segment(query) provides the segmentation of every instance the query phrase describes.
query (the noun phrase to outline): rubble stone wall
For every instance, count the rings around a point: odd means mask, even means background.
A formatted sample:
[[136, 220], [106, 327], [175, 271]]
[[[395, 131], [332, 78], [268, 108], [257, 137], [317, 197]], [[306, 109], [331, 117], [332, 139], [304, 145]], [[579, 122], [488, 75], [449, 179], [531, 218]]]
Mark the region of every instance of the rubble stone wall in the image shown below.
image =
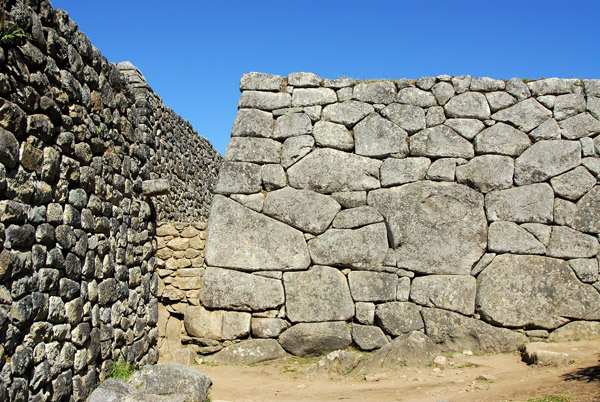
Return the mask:
[[248, 338], [276, 338], [286, 351], [299, 355], [319, 354], [353, 344], [361, 350], [373, 350], [410, 331], [421, 331], [443, 348], [482, 351], [514, 350], [529, 338], [548, 338], [554, 333], [597, 325], [600, 318], [599, 244], [600, 222], [600, 80], [572, 79], [509, 80], [445, 76], [359, 82], [352, 79], [323, 79], [311, 73], [292, 73], [287, 78], [251, 72], [241, 79], [239, 108], [215, 191], [207, 232], [206, 265], [200, 295], [201, 305], [187, 308], [184, 319], [186, 332], [200, 342], [207, 339], [232, 341]]
[[[7, 1], [7, 26], [15, 22], [28, 37], [0, 43], [0, 401], [84, 400], [115, 361], [122, 360], [138, 366], [158, 360], [158, 299], [159, 276], [156, 271], [156, 220], [205, 221], [221, 157], [189, 124], [163, 105], [134, 66], [129, 63], [110, 64], [63, 10], [54, 10], [49, 1]], [[170, 183], [171, 193], [163, 196], [166, 189], [157, 179]]]

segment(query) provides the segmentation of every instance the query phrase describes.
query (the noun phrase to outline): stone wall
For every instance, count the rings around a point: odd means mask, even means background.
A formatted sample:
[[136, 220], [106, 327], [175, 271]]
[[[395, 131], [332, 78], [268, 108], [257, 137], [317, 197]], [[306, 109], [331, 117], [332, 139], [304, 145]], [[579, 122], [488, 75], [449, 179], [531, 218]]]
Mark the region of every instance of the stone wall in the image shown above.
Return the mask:
[[199, 339], [276, 338], [286, 351], [298, 355], [317, 354], [353, 345], [362, 350], [373, 350], [410, 331], [421, 331], [444, 348], [480, 351], [512, 351], [529, 338], [545, 338], [562, 328], [581, 328], [600, 320], [600, 284], [598, 273], [600, 218], [600, 80], [559, 79], [523, 80], [440, 76], [409, 80], [357, 81], [350, 79], [325, 80], [309, 73], [295, 73], [285, 77], [251, 73], [241, 79], [239, 109], [220, 173], [208, 225], [205, 270], [199, 305], [186, 309], [185, 326], [188, 334]]
[[[8, 1], [7, 24], [17, 23], [29, 37], [0, 44], [0, 401], [84, 400], [90, 390], [103, 378], [113, 361], [121, 359], [138, 366], [158, 360], [158, 315], [155, 225], [156, 218], [189, 221], [204, 219], [211, 199], [210, 191], [221, 159], [211, 145], [162, 103], [131, 63], [109, 64], [63, 10], [54, 10], [48, 1]], [[171, 194], [149, 199], [151, 195], [163, 194], [170, 182]]]

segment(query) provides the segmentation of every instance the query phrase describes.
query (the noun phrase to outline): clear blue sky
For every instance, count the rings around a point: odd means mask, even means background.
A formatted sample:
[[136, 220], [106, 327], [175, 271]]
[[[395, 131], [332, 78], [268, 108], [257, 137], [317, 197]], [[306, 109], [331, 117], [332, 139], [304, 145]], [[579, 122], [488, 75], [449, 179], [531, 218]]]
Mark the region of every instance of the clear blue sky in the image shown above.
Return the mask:
[[314, 72], [324, 78], [350, 77], [362, 79], [399, 78], [416, 78], [441, 74], [483, 76], [505, 79], [513, 77], [533, 78], [554, 77], [600, 78], [600, 0], [520, 0], [499, 0], [327, 1], [300, 0], [296, 1], [224, 1], [51, 0], [54, 7], [65, 9], [97, 48], [112, 62], [129, 60], [141, 70], [152, 87], [169, 107], [186, 119], [223, 154], [229, 137], [239, 98], [239, 80], [244, 73], [255, 71], [283, 75], [298, 71]]

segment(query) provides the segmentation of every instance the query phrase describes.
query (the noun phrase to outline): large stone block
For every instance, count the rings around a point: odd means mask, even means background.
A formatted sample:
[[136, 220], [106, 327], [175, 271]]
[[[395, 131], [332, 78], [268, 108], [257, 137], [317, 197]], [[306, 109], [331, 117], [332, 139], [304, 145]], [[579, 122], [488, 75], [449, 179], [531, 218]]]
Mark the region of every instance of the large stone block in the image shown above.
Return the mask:
[[478, 277], [477, 310], [485, 320], [494, 324], [509, 327], [517, 327], [553, 329], [568, 322], [568, 318], [575, 319], [596, 320], [600, 319], [600, 294], [590, 285], [585, 285], [580, 282], [565, 261], [554, 258], [538, 256], [504, 254], [498, 255]]
[[565, 258], [588, 258], [596, 256], [598, 252], [598, 240], [593, 236], [585, 234], [567, 227], [559, 226], [553, 226], [547, 250], [547, 255], [552, 257]]
[[317, 145], [323, 147], [328, 147], [345, 151], [351, 151], [354, 147], [354, 142], [353, 137], [349, 130], [344, 125], [323, 121], [318, 121], [313, 128], [313, 135]]
[[377, 305], [375, 313], [375, 322], [387, 333], [393, 336], [398, 336], [413, 331], [420, 331], [424, 326], [419, 307], [415, 304], [407, 302], [389, 302]]
[[240, 109], [238, 112], [234, 121], [231, 133], [232, 137], [237, 136], [262, 137], [268, 138], [273, 136], [273, 117], [272, 113], [255, 109]]
[[426, 335], [421, 332], [414, 331], [406, 334], [403, 334], [384, 346], [372, 355], [370, 359], [358, 367], [359, 372], [371, 372], [383, 369], [388, 370], [393, 370], [403, 366], [422, 366], [429, 365], [440, 352], [439, 347]]
[[343, 210], [338, 213], [333, 221], [332, 225], [334, 228], [345, 229], [351, 229], [360, 227], [375, 223], [383, 222], [383, 218], [379, 212], [375, 208], [368, 206], [363, 206], [344, 210]]
[[273, 270], [304, 269], [308, 267], [310, 259], [304, 236], [301, 232], [285, 224], [251, 210], [232, 200], [216, 194], [214, 198], [207, 230], [206, 257], [207, 265], [253, 271], [260, 270]]
[[476, 290], [476, 282], [475, 278], [469, 275], [431, 275], [427, 276], [417, 277], [413, 279], [410, 293], [410, 300], [424, 306], [442, 308], [448, 310], [455, 311], [466, 315], [470, 315], [474, 314]]
[[238, 137], [232, 137], [229, 142], [225, 154], [225, 159], [229, 161], [260, 163], [279, 163], [281, 154], [281, 145], [279, 142], [266, 138]]
[[329, 226], [336, 215], [342, 207], [331, 197], [308, 190], [297, 190], [290, 187], [286, 187], [279, 190], [267, 193], [263, 209], [263, 213], [303, 231], [317, 235], [324, 232]]
[[376, 113], [372, 113], [357, 124], [354, 128], [355, 152], [360, 155], [371, 157], [382, 158], [388, 156], [398, 156], [403, 157], [408, 154], [407, 133], [402, 129], [393, 123]]
[[435, 308], [423, 308], [422, 313], [424, 321], [426, 334], [445, 351], [461, 351], [466, 349], [475, 352], [510, 352], [518, 350], [520, 346], [528, 342], [527, 337], [523, 334], [503, 328], [495, 327], [480, 320], [466, 317], [457, 313]]
[[250, 108], [271, 111], [277, 109], [285, 108], [291, 106], [291, 95], [287, 93], [278, 93], [254, 91], [244, 91], [241, 96], [238, 105], [239, 108]]
[[426, 121], [424, 109], [417, 106], [396, 103], [392, 103], [381, 111], [382, 115], [406, 131], [411, 134], [418, 132], [426, 127]]
[[200, 300], [205, 307], [247, 311], [259, 311], [277, 308], [284, 304], [284, 295], [283, 286], [280, 280], [250, 274], [222, 268], [208, 267], [203, 276], [203, 285], [200, 294]]
[[518, 103], [508, 108], [498, 111], [491, 116], [492, 119], [504, 122], [510, 122], [520, 130], [528, 132], [535, 128], [552, 116], [552, 112], [547, 109], [534, 99], [530, 98]]
[[257, 164], [242, 162], [225, 162], [220, 169], [217, 183], [214, 188], [215, 194], [232, 194], [237, 193], [248, 194], [257, 193], [262, 189], [261, 166]]
[[350, 329], [346, 322], [342, 321], [335, 321], [331, 322], [309, 323], [301, 323], [293, 326], [280, 335], [279, 342], [286, 351], [297, 356], [316, 356], [325, 354], [333, 351], [347, 348], [352, 342]]
[[201, 306], [189, 306], [184, 313], [184, 323], [187, 334], [194, 337], [214, 339], [220, 341], [246, 337], [250, 332], [251, 314], [243, 312], [223, 311], [209, 311]]
[[394, 100], [396, 93], [396, 88], [393, 82], [389, 81], [377, 81], [375, 82], [370, 82], [360, 83], [354, 87], [353, 94], [353, 99], [355, 99], [363, 102], [385, 104], [390, 104]]
[[356, 324], [352, 324], [352, 336], [353, 342], [357, 345], [359, 349], [368, 351], [380, 348], [388, 343], [388, 341], [383, 331], [379, 327], [375, 326], [371, 326]]
[[273, 134], [274, 139], [283, 139], [296, 136], [310, 134], [312, 129], [312, 124], [309, 116], [304, 113], [290, 113], [279, 117], [276, 122]]
[[208, 362], [216, 362], [228, 364], [238, 364], [249, 365], [272, 360], [281, 359], [286, 357], [286, 353], [279, 343], [274, 339], [250, 339], [226, 347], [215, 354], [204, 359]]
[[520, 223], [527, 223], [531, 222], [540, 223], [551, 223], [553, 218], [554, 194], [551, 187], [546, 183], [542, 183], [489, 192], [485, 195], [485, 206], [487, 217], [490, 221], [505, 220]]
[[374, 107], [369, 104], [353, 100], [349, 100], [347, 101], [326, 106], [323, 111], [323, 120], [343, 124], [348, 127], [352, 126], [374, 111]]
[[514, 178], [515, 184], [520, 185], [542, 182], [567, 171], [581, 164], [581, 145], [579, 141], [554, 140], [543, 140], [534, 144], [521, 154], [515, 161], [515, 169]]
[[600, 233], [600, 186], [596, 185], [576, 203], [577, 207], [573, 223], [573, 227], [578, 230], [591, 233]]
[[476, 92], [467, 92], [453, 97], [446, 103], [444, 107], [446, 115], [453, 118], [474, 118], [482, 120], [490, 119], [490, 109], [485, 96]]
[[342, 321], [351, 318], [354, 314], [354, 306], [345, 276], [338, 270], [330, 267], [314, 266], [311, 270], [304, 272], [285, 272], [283, 278], [286, 297], [286, 312], [290, 321], [297, 322]]
[[378, 302], [395, 300], [396, 295], [396, 288], [398, 281], [397, 275], [383, 272], [353, 271], [348, 274], [348, 280], [353, 300], [359, 302]]
[[492, 252], [503, 253], [528, 254], [544, 254], [546, 250], [544, 244], [537, 240], [535, 236], [527, 230], [512, 222], [502, 221], [498, 221], [490, 224], [488, 232], [488, 250]]
[[424, 179], [431, 164], [430, 160], [428, 158], [420, 157], [414, 158], [410, 157], [405, 159], [389, 158], [386, 159], [381, 166], [380, 173], [381, 185], [384, 187], [399, 185]]
[[355, 229], [330, 229], [308, 242], [309, 251], [312, 259], [315, 264], [366, 268], [380, 266], [383, 262], [388, 248], [387, 233], [385, 223], [378, 223]]
[[[458, 183], [470, 185], [485, 194], [490, 191], [511, 188], [513, 183], [514, 163], [513, 159], [508, 156], [496, 155], [482, 155], [474, 158], [466, 164], [456, 167], [456, 178]], [[383, 184], [383, 172], [382, 174], [382, 186]]]
[[465, 186], [451, 183], [418, 182], [404, 185], [396, 188], [376, 190], [369, 193], [368, 203], [380, 211], [386, 220], [391, 238], [391, 243], [396, 249], [397, 267], [423, 273], [450, 274], [469, 274], [471, 267], [483, 255], [486, 245], [487, 222], [483, 208], [483, 195]]
[[503, 123], [498, 123], [479, 133], [474, 140], [475, 152], [478, 154], [498, 154], [512, 156], [518, 156], [530, 146], [531, 142], [527, 134], [508, 125]]
[[312, 151], [315, 142], [313, 137], [309, 135], [301, 135], [292, 137], [286, 139], [283, 145], [281, 153], [281, 166], [287, 169]]
[[469, 141], [459, 135], [452, 129], [444, 125], [441, 125], [423, 130], [411, 137], [409, 146], [411, 156], [440, 157], [449, 157], [472, 158], [474, 155], [473, 147]]
[[332, 149], [325, 148], [315, 150], [287, 170], [289, 186], [301, 189], [307, 189], [323, 193], [330, 193], [344, 191], [371, 190], [380, 187], [379, 178], [379, 169], [381, 161]]
[[579, 198], [589, 191], [597, 182], [595, 177], [583, 166], [579, 166], [572, 170], [559, 176], [552, 178], [550, 182], [556, 195], [571, 200], [575, 200]]

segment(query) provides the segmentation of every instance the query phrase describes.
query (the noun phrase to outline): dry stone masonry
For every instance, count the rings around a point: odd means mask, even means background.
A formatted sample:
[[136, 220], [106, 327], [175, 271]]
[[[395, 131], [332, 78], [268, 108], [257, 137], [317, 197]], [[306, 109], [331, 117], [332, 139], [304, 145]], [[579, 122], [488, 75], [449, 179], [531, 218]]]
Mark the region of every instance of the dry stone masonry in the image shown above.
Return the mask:
[[15, 23], [28, 35], [27, 39], [2, 42], [0, 48], [0, 401], [83, 401], [115, 361], [122, 360], [140, 366], [158, 361], [159, 318], [155, 231], [157, 219], [189, 222], [205, 220], [212, 197], [211, 191], [222, 157], [182, 119], [164, 106], [132, 63], [109, 64], [63, 10], [54, 10], [48, 0], [7, 1], [7, 24]]
[[285, 77], [250, 72], [241, 79], [239, 108], [216, 187], [207, 230], [206, 265], [198, 304], [184, 312], [186, 333], [198, 342], [269, 338], [294, 355], [316, 355], [353, 345], [365, 351], [385, 347], [396, 337], [410, 336], [425, 343], [433, 341], [443, 349], [470, 349], [476, 351], [510, 351], [531, 338], [547, 338], [554, 330], [569, 333], [600, 321], [599, 241], [600, 225], [600, 80], [559, 79], [523, 80], [441, 76], [407, 80], [358, 81], [350, 79], [323, 79], [311, 73], [294, 73]]

